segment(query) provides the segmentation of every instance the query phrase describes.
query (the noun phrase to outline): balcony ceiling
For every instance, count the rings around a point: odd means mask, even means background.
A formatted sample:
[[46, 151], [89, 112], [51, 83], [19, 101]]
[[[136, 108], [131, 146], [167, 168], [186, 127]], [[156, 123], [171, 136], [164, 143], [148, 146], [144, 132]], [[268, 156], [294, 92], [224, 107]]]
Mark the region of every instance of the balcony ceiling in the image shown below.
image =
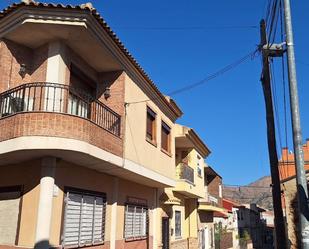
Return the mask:
[[190, 139], [189, 139], [185, 136], [180, 136], [175, 138], [176, 146], [178, 148], [185, 148], [189, 149], [194, 148], [194, 145]]
[[80, 24], [73, 24], [75, 25], [40, 23], [28, 21], [20, 25], [14, 27], [14, 29], [5, 35], [5, 38], [32, 49], [35, 49], [51, 41], [58, 40], [62, 40], [74, 51], [88, 63], [98, 72], [114, 71], [121, 70], [121, 66], [105, 45], [95, 37], [92, 34], [84, 25]]
[[[51, 137], [23, 137], [0, 142], [0, 167], [7, 167], [14, 164], [21, 164], [24, 162], [38, 159], [44, 157], [55, 157], [59, 160], [63, 160], [70, 163], [98, 171], [99, 172], [115, 176], [147, 186], [158, 188], [170, 187], [173, 185], [168, 185], [151, 175], [150, 177], [144, 173], [142, 168], [140, 166], [140, 172], [135, 172], [126, 166], [127, 162], [123, 165], [123, 159], [119, 157], [116, 159], [112, 159], [116, 156], [108, 157], [102, 149], [94, 149], [94, 146], [88, 145], [88, 144], [77, 140]], [[99, 153], [100, 157], [98, 157], [96, 153]], [[19, 138], [24, 142], [20, 142]]]

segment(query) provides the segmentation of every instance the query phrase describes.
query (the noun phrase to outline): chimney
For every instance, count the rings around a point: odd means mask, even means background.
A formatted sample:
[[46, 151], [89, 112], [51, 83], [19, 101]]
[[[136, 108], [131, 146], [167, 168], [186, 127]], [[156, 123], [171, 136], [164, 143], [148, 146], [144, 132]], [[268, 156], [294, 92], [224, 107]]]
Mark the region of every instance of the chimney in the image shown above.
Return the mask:
[[283, 160], [283, 161], [287, 159], [288, 157], [289, 152], [287, 147], [283, 147], [282, 149], [282, 153], [281, 160]]

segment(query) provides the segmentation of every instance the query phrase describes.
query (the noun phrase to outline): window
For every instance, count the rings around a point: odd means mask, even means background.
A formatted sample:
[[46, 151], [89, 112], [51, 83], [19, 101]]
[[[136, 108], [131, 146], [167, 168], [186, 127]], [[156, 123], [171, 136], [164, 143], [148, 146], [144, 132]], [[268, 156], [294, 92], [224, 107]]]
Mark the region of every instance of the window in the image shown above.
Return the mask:
[[202, 177], [202, 170], [200, 166], [201, 157], [198, 155], [197, 156], [197, 172], [199, 177]]
[[145, 207], [133, 205], [128, 205], [126, 206], [125, 215], [125, 239], [127, 239], [131, 240], [143, 238], [147, 236], [147, 227], [148, 213], [148, 209]]
[[79, 190], [77, 191], [73, 190], [69, 190], [66, 194], [66, 205], [64, 223], [64, 236], [63, 245], [66, 247], [77, 247], [89, 245], [101, 244], [104, 242], [105, 228], [106, 195], [102, 193], [89, 193], [85, 191]]
[[170, 152], [170, 128], [167, 124], [162, 121], [161, 134], [161, 147], [164, 151], [169, 152]]
[[157, 142], [156, 141], [156, 113], [152, 111], [148, 106], [147, 109], [147, 122], [146, 127], [147, 125], [146, 132], [146, 136], [147, 140], [153, 143]]
[[87, 119], [90, 115], [90, 110], [91, 112], [90, 105], [91, 99], [95, 96], [96, 88], [96, 83], [89, 77], [85, 74], [76, 66], [72, 64], [71, 66], [70, 83], [70, 90], [68, 106], [68, 113], [70, 114], [79, 116]]
[[181, 236], [181, 211], [175, 211], [175, 236], [176, 238], [180, 238]]

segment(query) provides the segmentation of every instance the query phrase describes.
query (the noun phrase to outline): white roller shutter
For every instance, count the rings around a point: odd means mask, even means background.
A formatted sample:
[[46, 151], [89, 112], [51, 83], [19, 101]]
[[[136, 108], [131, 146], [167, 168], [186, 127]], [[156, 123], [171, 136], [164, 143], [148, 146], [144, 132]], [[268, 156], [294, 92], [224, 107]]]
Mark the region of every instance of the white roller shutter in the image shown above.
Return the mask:
[[148, 212], [147, 208], [139, 206], [129, 205], [126, 206], [125, 219], [125, 238], [127, 239], [142, 238], [147, 236], [147, 224]]
[[104, 239], [105, 214], [106, 204], [105, 196], [101, 196], [93, 194], [73, 192], [67, 192], [66, 205], [65, 217], [64, 226], [64, 236], [63, 243], [65, 247], [76, 247], [86, 245], [92, 245], [96, 244], [103, 243]]

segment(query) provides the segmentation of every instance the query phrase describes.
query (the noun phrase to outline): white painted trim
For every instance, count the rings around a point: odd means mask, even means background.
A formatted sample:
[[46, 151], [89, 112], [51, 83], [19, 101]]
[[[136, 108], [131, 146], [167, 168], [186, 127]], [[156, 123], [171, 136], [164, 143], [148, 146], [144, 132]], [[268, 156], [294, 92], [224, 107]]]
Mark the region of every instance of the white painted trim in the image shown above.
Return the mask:
[[119, 181], [117, 177], [114, 177], [113, 182], [113, 191], [112, 196], [111, 215], [111, 224], [110, 245], [110, 249], [116, 249], [116, 242], [117, 224], [117, 211], [118, 201], [118, 197]]
[[7, 153], [28, 150], [59, 150], [79, 152], [90, 156], [96, 159], [108, 162], [116, 166], [121, 167], [137, 175], [139, 175], [165, 185], [168, 187], [175, 187], [176, 183], [175, 180], [162, 175], [161, 174], [129, 160], [127, 159], [123, 160], [123, 158], [106, 151], [88, 143], [83, 141], [73, 139], [56, 137], [34, 136], [24, 136], [0, 142], [0, 155]]
[[153, 235], [152, 233], [153, 239], [153, 249], [158, 248], [158, 239], [157, 228], [159, 220], [161, 220], [158, 216], [158, 197], [157, 199], [158, 193], [157, 195], [158, 189], [156, 188], [154, 188], [154, 204], [152, 212], [153, 212], [152, 223]]

